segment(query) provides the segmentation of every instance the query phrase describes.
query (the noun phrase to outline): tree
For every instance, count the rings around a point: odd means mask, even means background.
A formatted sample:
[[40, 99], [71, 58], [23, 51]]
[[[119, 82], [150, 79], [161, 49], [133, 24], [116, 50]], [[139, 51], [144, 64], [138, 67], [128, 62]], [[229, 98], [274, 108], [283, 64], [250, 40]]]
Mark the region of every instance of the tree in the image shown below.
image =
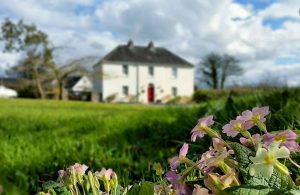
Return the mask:
[[26, 75], [28, 79], [34, 82], [40, 97], [45, 98], [44, 90], [42, 84], [46, 74], [48, 71], [48, 65], [53, 63], [52, 49], [50, 48], [47, 34], [37, 29], [35, 25], [31, 24], [31, 25], [24, 24], [22, 20], [15, 23], [6, 18], [4, 22], [1, 27], [1, 33], [0, 40], [4, 41], [4, 52], [22, 52], [25, 54], [25, 58], [19, 63], [19, 71]]
[[214, 89], [216, 89], [219, 87], [218, 83], [220, 69], [222, 61], [222, 56], [219, 56], [221, 55], [214, 53], [210, 53], [212, 54], [207, 55], [200, 64], [200, 71], [201, 71], [203, 75], [203, 79], [206, 84], [210, 87]]
[[201, 74], [203, 76], [202, 80], [211, 88], [215, 89], [224, 88], [225, 83], [230, 76], [241, 74], [243, 71], [239, 64], [239, 62], [235, 57], [228, 55], [223, 55], [223, 56], [216, 53], [211, 53], [206, 56], [205, 56], [203, 60], [200, 64], [200, 68], [198, 70]]
[[239, 64], [239, 59], [238, 61], [235, 57], [228, 55], [224, 54], [226, 55], [223, 55], [221, 70], [221, 75], [220, 86], [222, 90], [224, 87], [224, 85], [228, 77], [235, 75], [239, 75], [243, 73], [243, 70]]
[[87, 71], [88, 70], [82, 70], [80, 66], [83, 64], [88, 63], [89, 60], [92, 60], [96, 58], [94, 57], [85, 57], [81, 58], [72, 60], [64, 65], [60, 67], [53, 63], [50, 67], [51, 68], [58, 87], [58, 99], [61, 100], [63, 99], [63, 95], [65, 80], [68, 76], [77, 71], [78, 71], [82, 74], [88, 74]]

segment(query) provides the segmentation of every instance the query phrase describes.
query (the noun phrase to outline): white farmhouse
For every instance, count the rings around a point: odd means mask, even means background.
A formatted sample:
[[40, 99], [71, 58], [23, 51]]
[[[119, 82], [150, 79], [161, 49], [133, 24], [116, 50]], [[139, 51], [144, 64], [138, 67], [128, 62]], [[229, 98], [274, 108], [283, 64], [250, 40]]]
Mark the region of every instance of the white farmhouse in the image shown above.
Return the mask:
[[153, 42], [150, 42], [147, 47], [135, 46], [131, 40], [127, 44], [118, 46], [100, 60], [100, 62], [95, 65], [95, 71], [103, 75], [97, 79], [99, 84], [98, 89], [100, 101], [105, 101], [128, 102], [132, 101], [144, 103], [164, 102], [169, 99], [179, 96], [190, 96], [193, 94], [194, 84], [194, 69], [193, 65], [180, 57], [164, 48], [154, 46]]

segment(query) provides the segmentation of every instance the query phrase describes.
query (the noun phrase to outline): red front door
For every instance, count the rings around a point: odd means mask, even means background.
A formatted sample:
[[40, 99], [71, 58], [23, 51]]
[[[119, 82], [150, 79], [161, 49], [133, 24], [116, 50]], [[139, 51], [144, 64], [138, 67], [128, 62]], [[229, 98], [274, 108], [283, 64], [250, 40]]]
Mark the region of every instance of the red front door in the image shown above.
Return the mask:
[[147, 89], [148, 93], [147, 92], [148, 95], [148, 103], [153, 103], [154, 101], [154, 88], [153, 84], [149, 84], [148, 87], [148, 91]]

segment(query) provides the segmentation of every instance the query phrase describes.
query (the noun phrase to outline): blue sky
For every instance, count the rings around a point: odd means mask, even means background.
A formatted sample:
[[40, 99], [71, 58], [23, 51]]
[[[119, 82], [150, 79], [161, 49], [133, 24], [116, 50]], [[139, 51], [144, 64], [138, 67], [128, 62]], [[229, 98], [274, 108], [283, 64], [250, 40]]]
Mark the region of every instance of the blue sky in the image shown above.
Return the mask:
[[[207, 1], [197, 0], [110, 0], [16, 0], [0, 0], [0, 22], [6, 17], [16, 20], [22, 19], [28, 23], [33, 23], [48, 34], [52, 45], [66, 48], [56, 53], [56, 61], [62, 64], [68, 60], [86, 56], [94, 56], [100, 58], [119, 44], [125, 44], [130, 38], [138, 45], [146, 45], [151, 39], [155, 45], [167, 48], [197, 65], [205, 55], [211, 52], [217, 52], [221, 54], [229, 54], [238, 58], [245, 70], [244, 76], [232, 79], [231, 83], [237, 84], [261, 82], [266, 72], [275, 77], [281, 77], [288, 78], [289, 85], [300, 85], [300, 38], [299, 34], [300, 30], [299, 0], [211, 0]], [[0, 53], [0, 69], [14, 66], [23, 54], [8, 54]]]
[[244, 5], [249, 5], [253, 6], [256, 10], [262, 10], [266, 8], [271, 5], [271, 4], [276, 2], [276, 0], [236, 0], [236, 2]]

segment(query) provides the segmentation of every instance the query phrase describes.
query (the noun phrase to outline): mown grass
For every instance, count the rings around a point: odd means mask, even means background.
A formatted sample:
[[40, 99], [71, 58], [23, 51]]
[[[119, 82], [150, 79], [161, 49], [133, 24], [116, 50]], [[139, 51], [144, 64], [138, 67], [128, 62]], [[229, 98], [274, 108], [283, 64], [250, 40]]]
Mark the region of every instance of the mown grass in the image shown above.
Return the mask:
[[128, 183], [141, 177], [149, 178], [148, 164], [157, 161], [168, 158], [175, 150], [177, 145], [172, 142], [182, 134], [186, 136], [197, 118], [196, 107], [188, 108], [130, 105], [117, 105], [93, 103], [28, 100], [0, 100], [0, 171], [2, 178], [27, 192], [36, 192], [43, 181], [56, 178], [58, 170], [76, 162], [84, 163], [96, 170], [102, 167], [111, 167], [117, 171], [123, 183]]
[[[94, 170], [104, 167], [110, 167], [116, 170], [123, 185], [144, 179], [151, 179], [152, 175], [149, 165], [154, 162], [160, 162], [167, 166], [167, 159], [176, 154], [179, 146], [182, 142], [189, 142], [190, 132], [199, 117], [210, 114], [214, 115], [217, 122], [215, 127], [219, 128], [244, 110], [257, 106], [269, 105], [272, 113], [268, 120], [268, 130], [279, 130], [288, 128], [295, 129], [300, 129], [300, 90], [294, 89], [292, 90], [280, 90], [269, 93], [263, 93], [241, 97], [236, 97], [211, 101], [194, 106], [184, 107], [145, 106], [141, 105], [122, 105], [76, 102], [67, 102], [32, 100], [0, 100], [0, 181], [8, 191], [15, 189], [24, 193], [35, 193], [44, 181], [57, 178], [57, 170], [64, 168], [76, 162], [84, 163]], [[210, 143], [206, 136], [190, 147], [191, 151], [196, 149], [198, 154], [204, 151]]]

